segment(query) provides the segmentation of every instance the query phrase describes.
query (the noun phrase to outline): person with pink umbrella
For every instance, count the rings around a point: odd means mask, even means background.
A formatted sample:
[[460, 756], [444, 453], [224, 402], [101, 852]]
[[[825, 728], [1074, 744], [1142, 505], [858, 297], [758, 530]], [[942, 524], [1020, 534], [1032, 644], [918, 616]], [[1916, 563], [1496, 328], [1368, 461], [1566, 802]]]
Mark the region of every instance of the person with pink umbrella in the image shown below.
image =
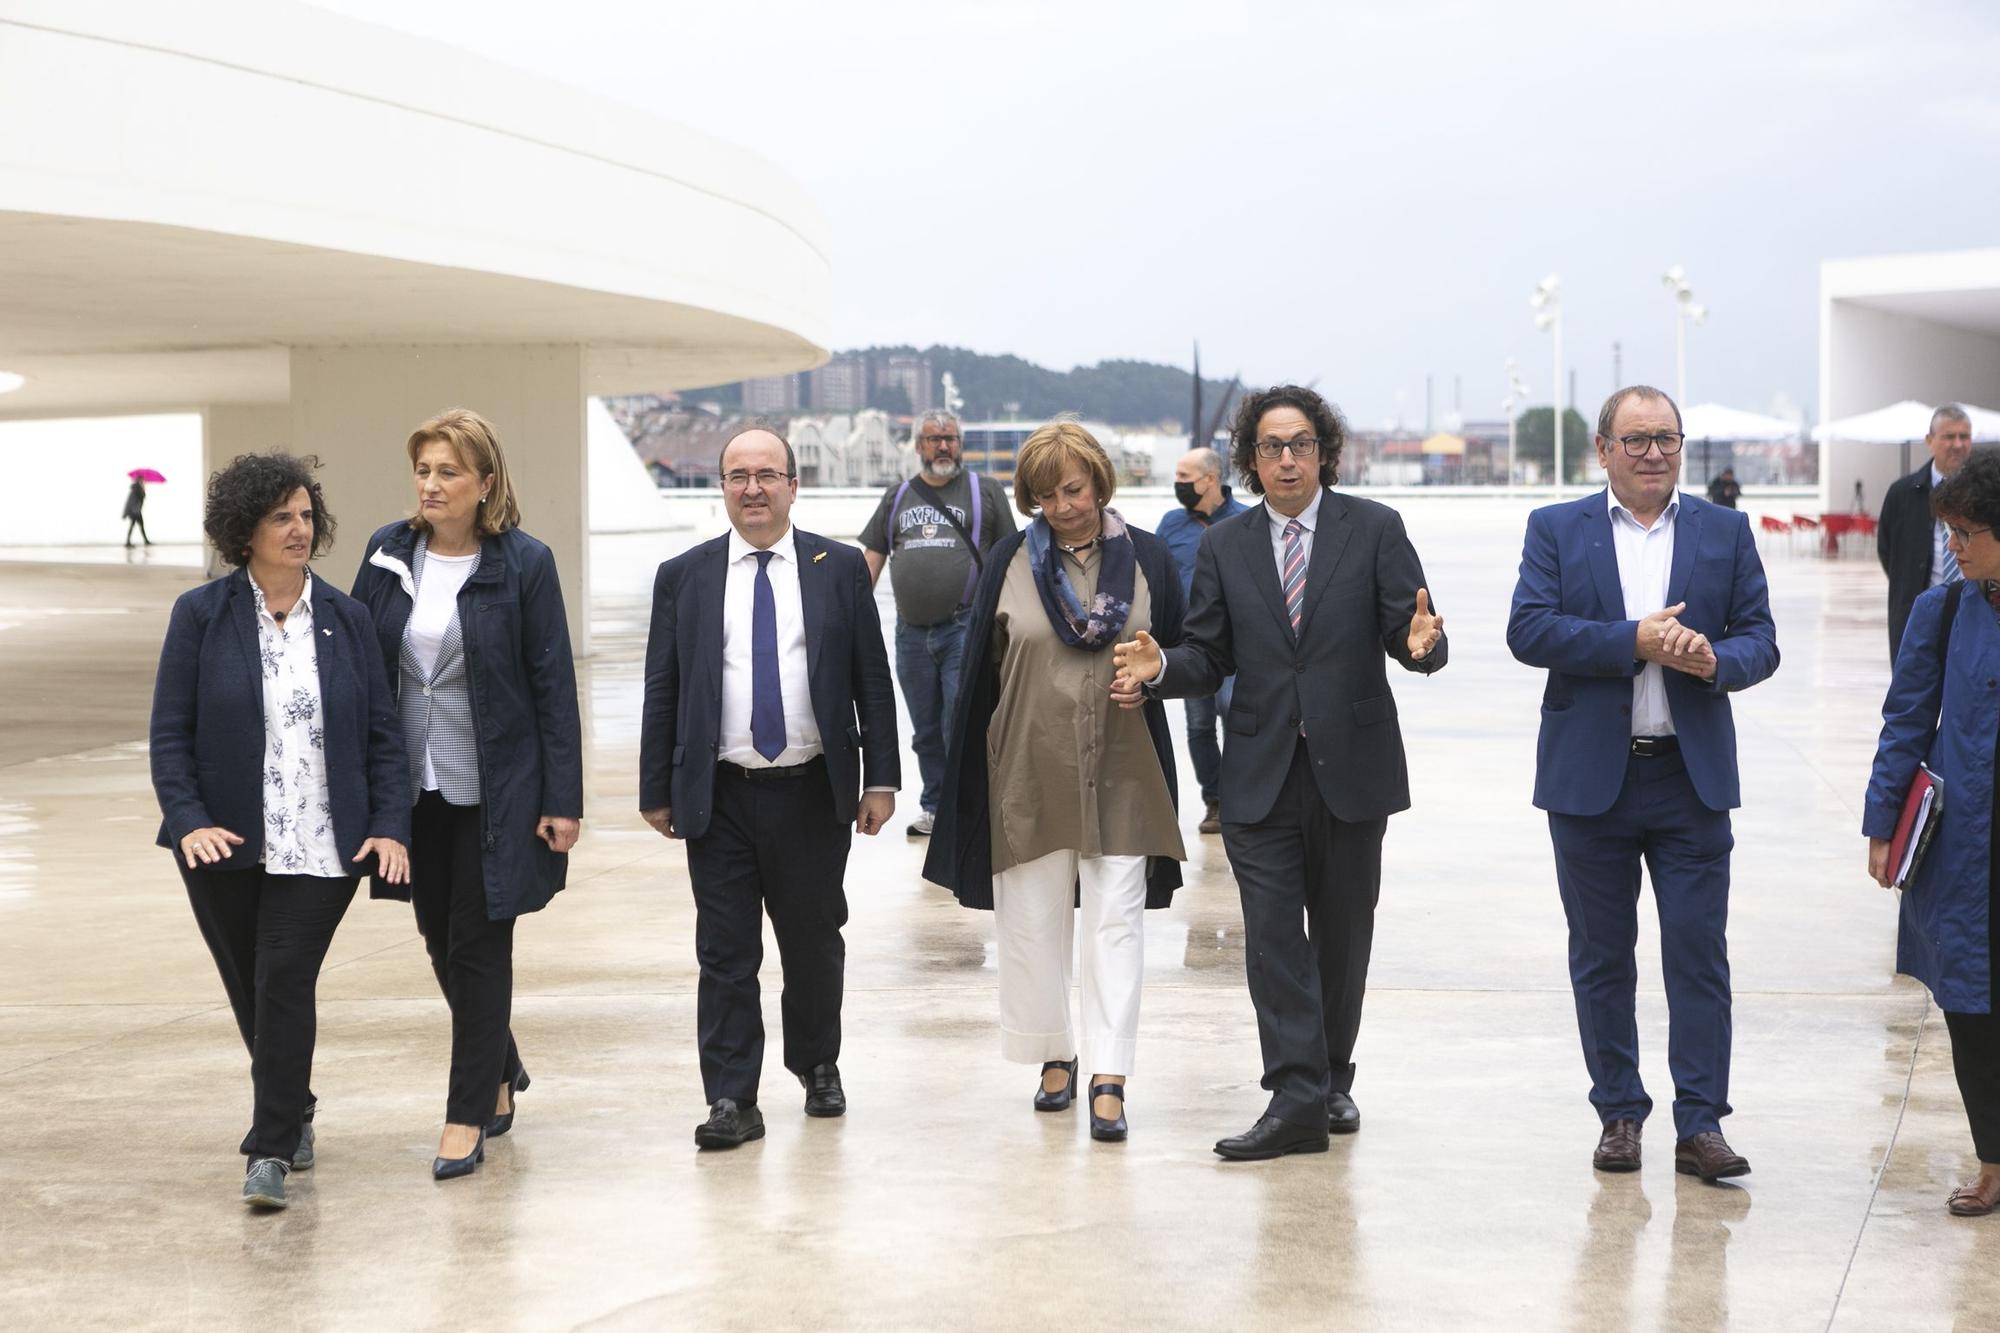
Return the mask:
[[153, 545], [144, 525], [143, 512], [146, 496], [146, 482], [162, 483], [166, 480], [162, 473], [147, 467], [130, 471], [131, 485], [121, 516], [129, 522], [124, 546], [129, 549], [133, 547], [132, 535], [135, 528], [147, 547]]

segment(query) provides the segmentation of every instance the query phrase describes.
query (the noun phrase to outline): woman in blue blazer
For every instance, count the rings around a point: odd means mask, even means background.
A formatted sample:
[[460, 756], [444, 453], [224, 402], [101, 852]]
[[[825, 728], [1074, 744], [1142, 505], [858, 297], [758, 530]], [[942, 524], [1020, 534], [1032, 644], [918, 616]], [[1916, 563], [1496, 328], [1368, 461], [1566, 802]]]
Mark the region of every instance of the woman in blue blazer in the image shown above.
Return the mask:
[[252, 1060], [254, 1122], [240, 1149], [248, 1160], [242, 1196], [253, 1207], [284, 1207], [286, 1173], [313, 1164], [311, 1068], [315, 1036], [315, 991], [320, 965], [368, 861], [384, 880], [407, 879], [408, 780], [394, 704], [366, 608], [310, 575], [309, 561], [330, 545], [335, 527], [309, 460], [276, 453], [240, 456], [209, 480], [204, 521], [207, 537], [233, 573], [182, 594], [172, 611], [156, 679], [150, 734], [151, 777], [164, 816], [157, 843], [174, 851], [200, 931], [211, 950]]
[[500, 444], [491, 426], [471, 410], [453, 409], [419, 426], [406, 443], [416, 491], [416, 516], [381, 528], [371, 539], [352, 592], [373, 612], [381, 657], [398, 693], [414, 804], [411, 884], [375, 884], [373, 895], [409, 900], [452, 1015], [452, 1052], [444, 1130], [431, 1170], [439, 1180], [470, 1174], [483, 1157], [484, 1140], [512, 1128], [513, 1096], [529, 1084], [510, 1030], [513, 921], [546, 905], [565, 883], [568, 852], [577, 840], [582, 812], [581, 726], [566, 613], [552, 553], [519, 528], [519, 511]]
[[1980, 453], [1932, 492], [1932, 512], [1947, 525], [1948, 546], [1964, 579], [1929, 589], [1917, 598], [1901, 642], [1883, 711], [1884, 723], [1867, 795], [1863, 830], [1869, 840], [1869, 874], [1886, 888], [1895, 880], [1888, 848], [1919, 762], [1927, 762], [1944, 788], [1943, 820], [1900, 902], [1897, 969], [1925, 983], [1943, 1012], [1980, 1169], [1976, 1179], [1952, 1191], [1947, 1208], [1957, 1216], [1985, 1215], [2000, 1204], [2000, 1014], [1995, 1013], [1993, 984], [2000, 863], [1992, 834], [2000, 813], [1994, 773], [2000, 737], [2000, 571], [2000, 455]]

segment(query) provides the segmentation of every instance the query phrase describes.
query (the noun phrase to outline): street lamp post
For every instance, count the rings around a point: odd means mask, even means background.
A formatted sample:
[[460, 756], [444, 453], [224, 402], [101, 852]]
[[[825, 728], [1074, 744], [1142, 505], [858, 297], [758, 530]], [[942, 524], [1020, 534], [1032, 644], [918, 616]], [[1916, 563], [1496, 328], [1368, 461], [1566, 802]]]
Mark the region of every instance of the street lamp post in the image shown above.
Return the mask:
[[1511, 357], [1506, 360], [1505, 365], [1508, 381], [1508, 392], [1502, 404], [1507, 416], [1509, 429], [1507, 485], [1511, 488], [1516, 482], [1517, 416], [1518, 407], [1525, 404], [1529, 390], [1519, 371], [1518, 363]]
[[1684, 412], [1688, 406], [1686, 395], [1686, 327], [1690, 321], [1698, 325], [1705, 321], [1707, 310], [1696, 302], [1683, 265], [1675, 264], [1663, 274], [1662, 281], [1674, 302], [1676, 337], [1677, 361], [1676, 401]]
[[1561, 285], [1558, 274], [1550, 274], [1538, 283], [1529, 300], [1534, 311], [1536, 328], [1552, 333], [1554, 365], [1553, 394], [1553, 443], [1554, 485], [1558, 495], [1564, 480], [1563, 461], [1563, 430], [1564, 420], [1562, 349]]

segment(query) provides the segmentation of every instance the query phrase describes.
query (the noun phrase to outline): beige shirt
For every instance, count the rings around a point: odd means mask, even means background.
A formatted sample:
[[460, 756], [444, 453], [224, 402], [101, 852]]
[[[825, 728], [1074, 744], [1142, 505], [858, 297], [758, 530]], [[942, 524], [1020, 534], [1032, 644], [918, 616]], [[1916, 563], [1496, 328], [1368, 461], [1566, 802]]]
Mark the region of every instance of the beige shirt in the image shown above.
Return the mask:
[[[1108, 693], [1114, 673], [1111, 647], [1094, 653], [1065, 644], [1050, 623], [1031, 571], [1028, 546], [1024, 541], [1011, 560], [996, 611], [992, 641], [1000, 679], [999, 698], [986, 735], [993, 870], [995, 874], [1058, 850], [1073, 850], [1083, 856], [1152, 855], [1186, 858], [1176, 816], [1142, 710], [1121, 710]], [[1095, 546], [1078, 556], [1062, 556], [1080, 601], [1087, 606], [1096, 590], [1100, 556]], [[1120, 639], [1150, 628], [1150, 589], [1142, 570], [1137, 574], [1132, 608]]]

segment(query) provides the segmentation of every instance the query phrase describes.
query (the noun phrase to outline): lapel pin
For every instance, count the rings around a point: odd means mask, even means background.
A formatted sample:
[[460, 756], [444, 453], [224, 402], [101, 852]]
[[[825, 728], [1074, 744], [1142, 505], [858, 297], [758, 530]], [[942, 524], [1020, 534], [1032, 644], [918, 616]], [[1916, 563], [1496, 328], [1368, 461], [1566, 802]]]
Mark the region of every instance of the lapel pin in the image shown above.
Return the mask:
[[334, 631], [330, 628], [323, 628], [322, 633], [327, 636], [331, 636]]
[[824, 560], [827, 556], [827, 552], [823, 551], [814, 555], [811, 562], [816, 564]]

